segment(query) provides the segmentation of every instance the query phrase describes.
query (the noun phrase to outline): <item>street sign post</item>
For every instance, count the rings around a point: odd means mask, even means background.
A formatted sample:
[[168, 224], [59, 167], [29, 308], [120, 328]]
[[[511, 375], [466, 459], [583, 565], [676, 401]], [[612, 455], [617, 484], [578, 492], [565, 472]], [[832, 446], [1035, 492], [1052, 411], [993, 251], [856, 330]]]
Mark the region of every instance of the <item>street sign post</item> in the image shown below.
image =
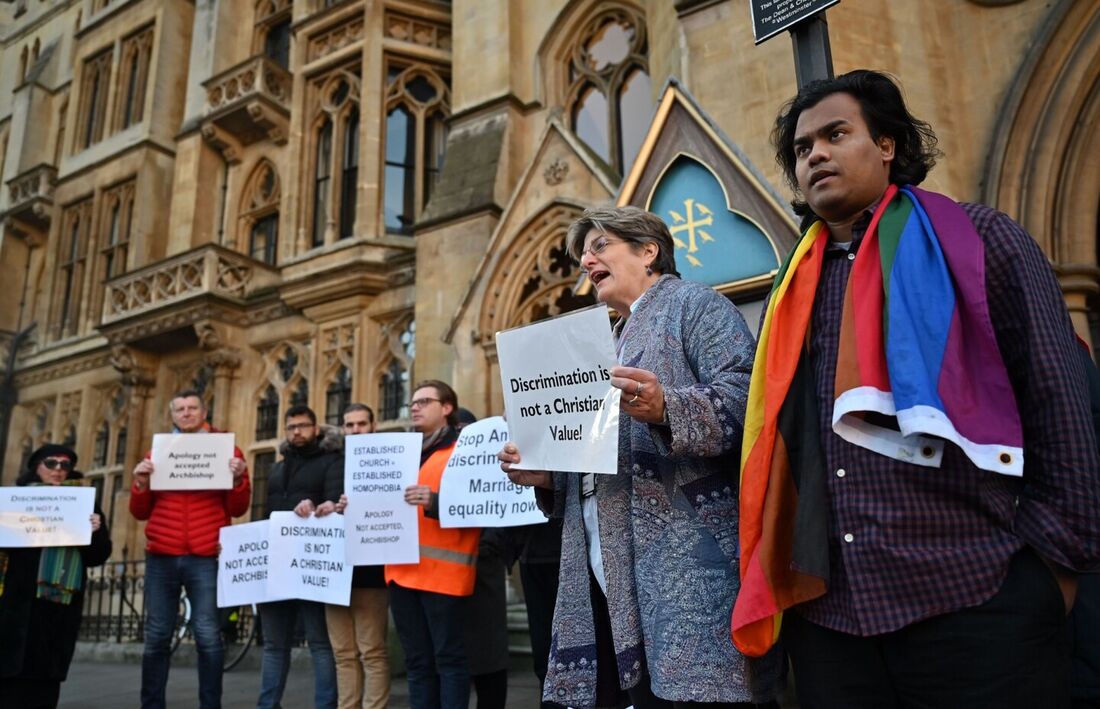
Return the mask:
[[797, 82], [800, 88], [811, 81], [833, 77], [832, 61], [825, 10], [839, 2], [839, 0], [749, 0], [755, 41], [757, 45], [786, 30], [791, 31]]

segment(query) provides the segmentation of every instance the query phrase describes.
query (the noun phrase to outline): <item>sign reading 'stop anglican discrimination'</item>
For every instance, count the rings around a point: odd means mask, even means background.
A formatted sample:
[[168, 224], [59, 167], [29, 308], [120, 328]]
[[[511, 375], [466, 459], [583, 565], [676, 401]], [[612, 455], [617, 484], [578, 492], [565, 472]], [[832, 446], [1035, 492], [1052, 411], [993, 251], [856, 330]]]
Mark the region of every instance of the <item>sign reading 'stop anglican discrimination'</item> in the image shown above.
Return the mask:
[[439, 519], [442, 527], [504, 527], [543, 523], [548, 520], [536, 505], [534, 488], [513, 484], [501, 469], [496, 455], [508, 439], [508, 427], [502, 417], [491, 417], [466, 426], [460, 433], [441, 480], [439, 494]]
[[750, 7], [752, 15], [755, 43], [759, 44], [805, 19], [838, 3], [840, 0], [750, 0]]
[[90, 487], [65, 486], [0, 487], [0, 548], [68, 546], [85, 546], [91, 543], [91, 515], [94, 509], [95, 489]]
[[150, 478], [150, 488], [154, 490], [190, 490], [233, 489], [233, 483], [229, 463], [234, 454], [234, 433], [174, 433], [170, 434], [155, 434], [153, 438], [152, 459], [154, 470]]
[[496, 340], [509, 432], [520, 453], [521, 463], [513, 465], [516, 469], [563, 471], [612, 474], [616, 472], [618, 450], [619, 391], [610, 385], [610, 371], [616, 360], [607, 306], [601, 304], [522, 327], [496, 333]]
[[404, 501], [404, 489], [418, 482], [422, 434], [418, 432], [406, 433], [382, 433], [353, 435], [345, 437], [345, 492], [349, 501], [344, 513], [347, 526], [347, 561], [355, 565], [419, 563], [418, 508]]
[[310, 516], [304, 519], [293, 512], [273, 512], [269, 518], [268, 541], [268, 594], [276, 590], [286, 597], [344, 606], [348, 606], [350, 602], [352, 565], [346, 562], [344, 518], [339, 514], [330, 514], [323, 517]]

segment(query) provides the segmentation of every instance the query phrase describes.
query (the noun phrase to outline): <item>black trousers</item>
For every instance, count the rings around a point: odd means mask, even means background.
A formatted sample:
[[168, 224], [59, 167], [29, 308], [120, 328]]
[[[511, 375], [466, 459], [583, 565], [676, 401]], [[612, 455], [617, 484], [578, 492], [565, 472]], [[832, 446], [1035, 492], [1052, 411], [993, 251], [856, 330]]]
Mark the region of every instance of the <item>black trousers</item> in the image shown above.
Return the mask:
[[1069, 706], [1069, 660], [1064, 601], [1053, 574], [1031, 549], [1019, 552], [1011, 561], [1007, 577], [996, 594], [982, 605], [931, 618], [881, 636], [859, 637], [823, 628], [790, 612], [784, 616], [783, 641], [790, 657], [801, 708], [930, 708], [1053, 709]]
[[[696, 707], [710, 709], [747, 709], [756, 706], [750, 703], [709, 703], [670, 701], [653, 695], [644, 657], [641, 678], [637, 684], [624, 693], [619, 686], [617, 667], [611, 631], [609, 611], [605, 595], [590, 571], [590, 589], [594, 614], [597, 651], [597, 707], [621, 707], [630, 704], [636, 709], [691, 709]], [[773, 702], [764, 707], [778, 707]]]

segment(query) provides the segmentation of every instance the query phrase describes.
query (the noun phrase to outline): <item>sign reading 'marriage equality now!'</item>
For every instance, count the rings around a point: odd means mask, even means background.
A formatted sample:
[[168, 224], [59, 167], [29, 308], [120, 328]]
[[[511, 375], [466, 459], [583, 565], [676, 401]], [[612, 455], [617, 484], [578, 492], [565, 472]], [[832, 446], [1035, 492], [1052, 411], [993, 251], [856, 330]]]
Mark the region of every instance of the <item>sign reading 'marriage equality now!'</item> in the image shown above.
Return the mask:
[[234, 454], [234, 433], [214, 433], [164, 434], [153, 435], [152, 458], [154, 471], [150, 478], [150, 488], [154, 490], [192, 490], [233, 489], [233, 483], [229, 463]]
[[439, 494], [439, 518], [441, 527], [508, 527], [547, 522], [546, 517], [538, 508], [533, 488], [513, 484], [501, 469], [496, 455], [508, 439], [508, 426], [500, 416], [483, 419], [462, 428], [441, 480]]
[[522, 458], [516, 469], [565, 471], [612, 474], [616, 472], [618, 447], [619, 391], [610, 385], [610, 370], [616, 361], [607, 306], [598, 305], [523, 327], [497, 333], [496, 342], [509, 430]]
[[91, 543], [91, 515], [94, 509], [95, 489], [90, 487], [65, 486], [0, 487], [0, 548], [68, 546], [85, 546]]

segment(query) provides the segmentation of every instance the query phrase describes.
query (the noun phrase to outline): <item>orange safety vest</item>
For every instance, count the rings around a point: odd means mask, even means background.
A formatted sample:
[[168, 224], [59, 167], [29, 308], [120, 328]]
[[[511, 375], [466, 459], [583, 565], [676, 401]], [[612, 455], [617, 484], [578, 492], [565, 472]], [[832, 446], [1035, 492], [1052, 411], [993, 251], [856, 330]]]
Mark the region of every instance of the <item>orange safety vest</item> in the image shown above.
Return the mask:
[[[438, 520], [425, 516], [423, 506], [418, 511], [420, 561], [416, 564], [386, 564], [385, 579], [402, 587], [455, 596], [468, 596], [473, 593], [481, 528], [442, 528]], [[442, 476], [454, 446], [435, 451], [420, 468], [418, 482], [431, 488], [434, 493], [438, 493]]]

